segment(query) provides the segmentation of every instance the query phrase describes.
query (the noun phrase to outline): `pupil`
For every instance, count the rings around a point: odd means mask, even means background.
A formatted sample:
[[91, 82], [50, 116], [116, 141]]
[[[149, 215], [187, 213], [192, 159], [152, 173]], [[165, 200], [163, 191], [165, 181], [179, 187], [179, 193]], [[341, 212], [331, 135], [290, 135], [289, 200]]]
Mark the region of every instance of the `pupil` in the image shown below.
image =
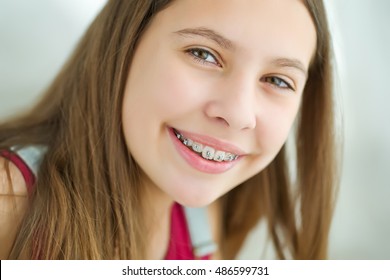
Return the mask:
[[203, 59], [207, 59], [208, 55], [205, 51], [200, 50], [198, 51], [197, 52], [198, 56]]

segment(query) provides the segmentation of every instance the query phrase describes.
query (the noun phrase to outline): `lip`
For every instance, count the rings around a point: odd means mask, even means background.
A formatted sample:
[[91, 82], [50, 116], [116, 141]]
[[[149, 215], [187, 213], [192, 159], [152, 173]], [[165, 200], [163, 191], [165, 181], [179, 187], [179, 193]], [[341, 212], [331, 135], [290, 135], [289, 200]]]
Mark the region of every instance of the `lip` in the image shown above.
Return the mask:
[[204, 145], [220, 148], [222, 150], [234, 153], [240, 157], [233, 161], [219, 162], [208, 160], [203, 158], [192, 151], [188, 147], [184, 146], [182, 142], [177, 138], [172, 127], [168, 127], [168, 133], [176, 149], [181, 156], [190, 166], [199, 171], [206, 173], [213, 174], [217, 174], [225, 172], [232, 168], [243, 158], [244, 152], [240, 149], [232, 145], [207, 136], [202, 136], [198, 134], [190, 133], [175, 129], [184, 136], [189, 138]]
[[240, 156], [246, 155], [245, 154], [245, 152], [241, 149], [234, 145], [217, 139], [212, 137], [189, 132], [181, 130], [179, 130], [175, 128], [175, 130], [185, 137], [186, 138], [190, 138], [190, 139], [203, 145], [204, 146], [208, 146], [213, 148]]

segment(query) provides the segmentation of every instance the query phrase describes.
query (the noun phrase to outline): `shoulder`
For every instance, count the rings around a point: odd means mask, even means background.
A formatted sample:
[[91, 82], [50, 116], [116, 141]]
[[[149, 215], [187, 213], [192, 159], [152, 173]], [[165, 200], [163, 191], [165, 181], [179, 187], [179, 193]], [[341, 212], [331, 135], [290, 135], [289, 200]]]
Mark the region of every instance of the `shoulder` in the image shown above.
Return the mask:
[[11, 195], [18, 196], [27, 196], [27, 188], [25, 180], [20, 170], [11, 162], [5, 158], [0, 156], [0, 196], [7, 196]]
[[0, 259], [4, 259], [8, 257], [19, 227], [21, 221], [27, 208], [28, 202], [28, 197], [26, 185], [24, 178], [20, 171], [13, 163], [2, 157], [0, 157], [0, 244], [2, 245], [0, 248]]

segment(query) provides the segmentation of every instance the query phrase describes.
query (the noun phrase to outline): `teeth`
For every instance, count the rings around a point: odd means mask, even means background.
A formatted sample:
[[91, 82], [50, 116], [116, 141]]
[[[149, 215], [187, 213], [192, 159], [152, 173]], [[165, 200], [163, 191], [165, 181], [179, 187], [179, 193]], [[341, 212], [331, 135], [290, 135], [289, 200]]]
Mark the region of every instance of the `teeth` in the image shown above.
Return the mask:
[[183, 135], [174, 130], [174, 132], [177, 138], [186, 146], [190, 148], [197, 153], [201, 154], [202, 157], [209, 160], [213, 160], [218, 162], [227, 161], [231, 161], [235, 160], [239, 157], [238, 156], [227, 152], [216, 150], [214, 148], [207, 146], [203, 147], [203, 145], [183, 136]]
[[230, 153], [226, 153], [224, 159], [224, 161], [233, 161], [235, 159], [235, 155], [234, 155]]
[[208, 159], [210, 160], [214, 158], [215, 151], [216, 150], [210, 147], [207, 146], [203, 148], [202, 154], [203, 158]]
[[214, 160], [220, 162], [224, 160], [225, 156], [225, 152], [221, 151], [216, 151], [214, 155]]
[[193, 143], [194, 142], [190, 139], [184, 139], [183, 142], [183, 144], [189, 147], [192, 147]]
[[202, 144], [201, 144], [194, 142], [192, 145], [192, 149], [196, 152], [201, 153], [203, 149], [203, 148]]

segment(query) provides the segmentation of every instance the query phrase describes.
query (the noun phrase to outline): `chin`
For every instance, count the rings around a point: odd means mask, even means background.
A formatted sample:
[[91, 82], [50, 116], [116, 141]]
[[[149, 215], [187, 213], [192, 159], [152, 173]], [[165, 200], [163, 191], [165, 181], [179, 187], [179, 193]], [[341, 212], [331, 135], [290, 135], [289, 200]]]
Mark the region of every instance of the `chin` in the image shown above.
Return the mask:
[[207, 186], [207, 188], [204, 186], [199, 186], [194, 185], [190, 186], [187, 185], [185, 189], [182, 189], [183, 186], [181, 186], [172, 193], [171, 196], [173, 200], [184, 206], [189, 207], [204, 207], [212, 203], [224, 194], [220, 193], [222, 192], [217, 192], [217, 189], [214, 185], [214, 191], [211, 190], [212, 185]]
[[209, 205], [216, 200], [216, 198], [212, 199], [203, 199], [205, 198], [199, 199], [195, 199], [191, 197], [187, 197], [183, 198], [179, 198], [175, 201], [183, 206], [195, 208], [205, 207]]

